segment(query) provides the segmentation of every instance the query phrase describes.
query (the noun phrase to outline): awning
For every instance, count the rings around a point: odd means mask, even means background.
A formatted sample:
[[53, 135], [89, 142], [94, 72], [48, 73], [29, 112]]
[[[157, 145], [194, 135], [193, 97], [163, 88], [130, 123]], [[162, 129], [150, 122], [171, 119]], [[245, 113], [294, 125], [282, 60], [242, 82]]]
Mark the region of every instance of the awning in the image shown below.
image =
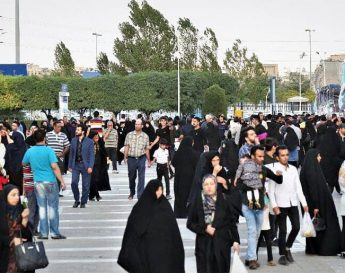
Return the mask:
[[308, 98], [297, 96], [289, 98], [288, 97], [287, 102], [293, 103], [296, 102], [300, 103], [298, 102], [308, 102], [309, 100]]

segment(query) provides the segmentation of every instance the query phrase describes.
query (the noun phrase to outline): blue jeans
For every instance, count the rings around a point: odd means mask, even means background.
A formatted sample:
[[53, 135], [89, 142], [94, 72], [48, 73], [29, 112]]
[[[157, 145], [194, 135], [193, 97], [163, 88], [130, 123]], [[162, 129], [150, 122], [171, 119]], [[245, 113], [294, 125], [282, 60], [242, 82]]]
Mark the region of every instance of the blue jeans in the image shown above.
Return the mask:
[[137, 195], [138, 199], [139, 199], [144, 190], [145, 184], [145, 167], [146, 157], [142, 156], [138, 158], [128, 157], [128, 169], [129, 183], [130, 193], [133, 197], [135, 195], [135, 191], [137, 172], [139, 177], [138, 180], [137, 191]]
[[[39, 183], [35, 183], [35, 191], [37, 202], [39, 209], [39, 216], [40, 222], [39, 226], [40, 228], [40, 232], [42, 236], [48, 236], [49, 227], [50, 225], [50, 236], [56, 236], [60, 234], [59, 229], [59, 215], [58, 211], [59, 203], [59, 190], [57, 182], [41, 182]], [[49, 226], [48, 225], [48, 214], [49, 216]]]
[[80, 194], [78, 186], [80, 177], [81, 174], [82, 176], [82, 191], [81, 204], [85, 204], [87, 203], [90, 189], [90, 185], [91, 175], [87, 173], [87, 171], [83, 163], [77, 163], [76, 162], [75, 167], [72, 171], [72, 179], [71, 186], [75, 201], [79, 202], [80, 198]]
[[26, 191], [26, 196], [28, 200], [29, 217], [29, 221], [30, 227], [33, 232], [36, 232], [38, 227], [39, 221], [39, 208], [37, 204], [37, 200], [36, 195], [34, 191], [30, 192], [31, 191]]
[[261, 229], [263, 221], [263, 210], [250, 209], [247, 205], [242, 204], [242, 212], [246, 220], [248, 237], [248, 243], [246, 260], [252, 261], [253, 260], [257, 261], [256, 247], [257, 249], [257, 240], [260, 234]]

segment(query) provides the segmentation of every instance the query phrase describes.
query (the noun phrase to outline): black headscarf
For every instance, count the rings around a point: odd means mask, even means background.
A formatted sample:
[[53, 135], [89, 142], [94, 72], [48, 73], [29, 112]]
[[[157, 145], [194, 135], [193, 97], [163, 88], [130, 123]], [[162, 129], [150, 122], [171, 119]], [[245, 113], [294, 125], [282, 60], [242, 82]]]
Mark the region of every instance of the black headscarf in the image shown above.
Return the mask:
[[191, 154], [193, 154], [193, 138], [189, 136], [185, 137], [184, 137], [180, 144], [178, 149], [175, 154], [173, 159], [175, 162], [179, 161], [187, 156]]
[[8, 204], [7, 199], [10, 192], [15, 189], [19, 189], [14, 185], [12, 184], [8, 184], [4, 186], [3, 191], [0, 198], [1, 205], [1, 209], [0, 210], [2, 210], [2, 208], [5, 208], [4, 212], [9, 218], [14, 220], [21, 216], [22, 208], [20, 201], [19, 203], [13, 206]]
[[17, 172], [21, 170], [22, 168], [22, 160], [26, 151], [27, 150], [26, 145], [24, 138], [22, 134], [18, 132], [13, 132], [12, 136], [13, 142], [13, 143], [7, 145], [6, 149], [9, 157], [8, 158], [8, 162], [6, 162], [7, 167], [8, 166], [9, 170], [13, 172]]

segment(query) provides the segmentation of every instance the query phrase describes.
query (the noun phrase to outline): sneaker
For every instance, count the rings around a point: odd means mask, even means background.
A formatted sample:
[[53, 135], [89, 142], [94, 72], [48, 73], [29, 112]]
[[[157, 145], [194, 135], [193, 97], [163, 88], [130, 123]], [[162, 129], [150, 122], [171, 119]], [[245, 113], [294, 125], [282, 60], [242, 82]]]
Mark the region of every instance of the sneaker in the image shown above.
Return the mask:
[[85, 204], [81, 204], [80, 207], [81, 208], [86, 208]]
[[73, 208], [77, 208], [80, 204], [80, 202], [79, 201], [75, 201], [75, 204], [74, 202]]
[[56, 240], [63, 239], [67, 239], [67, 237], [61, 234], [57, 234], [59, 235], [51, 236], [52, 239]]
[[291, 251], [290, 250], [286, 250], [286, 251], [285, 255], [288, 261], [288, 262], [293, 263], [294, 261], [293, 256], [292, 258]]
[[276, 263], [272, 260], [273, 261], [268, 261], [267, 265], [270, 266], [276, 266]]
[[48, 236], [41, 235], [40, 234], [37, 238], [41, 240], [47, 240], [48, 238]]
[[168, 195], [165, 197], [169, 200], [173, 198], [169, 195]]
[[116, 170], [113, 170], [112, 173], [114, 174], [118, 174], [120, 173]]
[[279, 264], [282, 265], [288, 265], [288, 261], [285, 255], [284, 255], [280, 257], [278, 261]]
[[255, 260], [251, 260], [250, 262], [249, 260], [249, 269], [254, 270], [258, 268], [257, 263]]

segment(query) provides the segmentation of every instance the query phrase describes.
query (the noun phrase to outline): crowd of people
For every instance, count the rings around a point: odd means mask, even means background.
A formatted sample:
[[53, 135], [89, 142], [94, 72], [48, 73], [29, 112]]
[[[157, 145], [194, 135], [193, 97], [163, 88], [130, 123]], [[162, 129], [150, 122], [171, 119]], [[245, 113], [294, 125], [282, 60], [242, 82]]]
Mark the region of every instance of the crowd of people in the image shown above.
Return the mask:
[[[279, 246], [278, 264], [285, 266], [294, 262], [291, 249], [300, 229], [299, 207], [313, 218], [323, 221], [326, 228], [317, 231], [316, 237], [307, 237], [306, 253], [329, 256], [345, 251], [345, 229], [341, 230], [332, 194], [344, 194], [345, 185], [339, 184], [339, 170], [345, 158], [345, 119], [336, 116], [298, 115], [253, 115], [247, 119], [237, 117], [227, 120], [222, 114], [218, 117], [209, 114], [202, 118], [197, 116], [175, 117], [161, 116], [157, 122], [139, 115], [132, 121], [122, 114], [119, 119], [104, 120], [96, 110], [93, 117], [55, 119], [50, 116], [40, 123], [34, 121], [30, 124], [15, 119], [10, 122], [7, 118], [0, 122], [1, 141], [0, 146], [0, 272], [17, 272], [13, 248], [20, 243], [20, 235], [27, 241], [35, 236], [40, 239], [67, 239], [59, 230], [59, 200], [66, 188], [63, 175], [69, 171], [72, 175], [71, 184], [74, 200], [72, 207], [86, 209], [88, 202], [102, 199], [100, 192], [110, 190], [109, 174], [118, 175], [118, 165], [127, 163], [129, 184], [128, 200], [138, 199], [128, 219], [118, 262], [128, 272], [154, 273], [159, 272], [184, 272], [184, 254], [183, 245], [176, 218], [187, 218], [187, 228], [196, 234], [195, 256], [198, 272], [230, 272], [231, 249], [240, 252], [240, 235], [237, 228], [239, 216], [246, 218], [248, 244], [245, 263], [250, 269], [259, 268], [258, 249], [264, 244], [267, 249], [267, 266], [276, 266], [271, 247]], [[145, 186], [145, 169], [156, 165], [157, 179], [151, 181]], [[293, 227], [287, 237], [287, 218]], [[174, 197], [173, 209], [168, 201]], [[169, 186], [174, 178], [174, 188]], [[20, 196], [25, 196], [24, 201], [20, 201]], [[345, 212], [341, 219], [345, 223]], [[80, 176], [82, 185], [79, 193]]]

